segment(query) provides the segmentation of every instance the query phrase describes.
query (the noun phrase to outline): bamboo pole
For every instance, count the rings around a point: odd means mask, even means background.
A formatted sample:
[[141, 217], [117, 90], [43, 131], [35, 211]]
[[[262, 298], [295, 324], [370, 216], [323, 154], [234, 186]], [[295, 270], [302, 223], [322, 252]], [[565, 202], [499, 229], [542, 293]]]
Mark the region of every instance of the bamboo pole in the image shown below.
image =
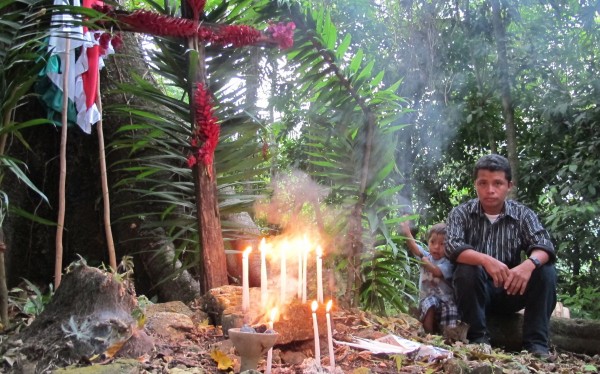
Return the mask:
[[112, 232], [110, 215], [110, 203], [108, 186], [105, 149], [103, 130], [102, 109], [102, 104], [100, 92], [100, 77], [98, 77], [96, 104], [100, 115], [100, 119], [96, 126], [97, 128], [99, 147], [99, 158], [101, 174], [102, 195], [103, 199], [104, 219], [105, 233], [108, 250], [110, 267], [116, 272], [117, 268], [115, 249]]
[[61, 132], [60, 155], [59, 195], [59, 207], [57, 223], [56, 242], [55, 267], [55, 278], [54, 285], [55, 291], [59, 287], [61, 280], [62, 272], [63, 250], [63, 243], [62, 245], [64, 227], [65, 215], [66, 175], [66, 158], [67, 138], [68, 116], [68, 105], [70, 60], [69, 56], [70, 44], [70, 38], [68, 36], [65, 42], [63, 79], [63, 103], [61, 120], [62, 126]]
[[10, 322], [8, 314], [8, 291], [6, 279], [5, 258], [6, 245], [4, 242], [4, 234], [0, 223], [0, 295], [1, 299], [0, 304], [0, 315], [3, 326], [3, 331], [10, 327]]
[[[0, 317], [5, 330], [9, 327], [10, 323], [8, 315], [8, 292], [6, 274], [5, 253], [6, 249], [6, 245], [4, 242], [4, 234], [2, 226], [4, 217], [0, 217]], [[4, 129], [11, 125], [14, 109], [10, 110], [7, 110], [3, 118], [2, 127]], [[7, 142], [8, 132], [4, 132], [0, 137], [0, 156], [4, 155]], [[0, 214], [4, 214], [4, 212], [0, 212]]]

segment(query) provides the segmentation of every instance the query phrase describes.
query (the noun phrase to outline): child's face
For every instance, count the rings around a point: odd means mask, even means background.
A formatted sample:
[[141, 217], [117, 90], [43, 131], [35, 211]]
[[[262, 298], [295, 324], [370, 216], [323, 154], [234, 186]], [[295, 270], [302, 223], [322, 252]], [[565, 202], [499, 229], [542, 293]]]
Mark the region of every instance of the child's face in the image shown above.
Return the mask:
[[444, 242], [445, 240], [445, 236], [437, 233], [433, 233], [430, 237], [428, 241], [429, 252], [434, 259], [437, 260], [441, 259], [444, 255], [445, 250], [445, 246]]

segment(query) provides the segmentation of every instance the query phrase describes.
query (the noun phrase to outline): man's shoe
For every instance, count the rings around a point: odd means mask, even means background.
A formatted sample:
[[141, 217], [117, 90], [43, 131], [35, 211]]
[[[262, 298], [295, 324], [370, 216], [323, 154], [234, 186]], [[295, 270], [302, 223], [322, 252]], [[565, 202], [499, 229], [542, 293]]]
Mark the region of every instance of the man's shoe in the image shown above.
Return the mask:
[[549, 359], [550, 358], [550, 354], [548, 350], [543, 348], [532, 348], [526, 350], [535, 357], [545, 360]]

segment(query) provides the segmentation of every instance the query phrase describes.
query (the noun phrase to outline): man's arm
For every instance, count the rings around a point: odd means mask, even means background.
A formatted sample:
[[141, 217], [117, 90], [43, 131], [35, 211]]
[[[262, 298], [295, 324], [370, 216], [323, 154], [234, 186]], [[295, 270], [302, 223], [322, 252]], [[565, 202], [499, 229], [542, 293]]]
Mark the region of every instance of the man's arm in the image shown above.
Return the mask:
[[535, 269], [535, 265], [533, 261], [529, 260], [530, 257], [536, 258], [542, 266], [549, 262], [557, 261], [554, 246], [548, 233], [539, 220], [536, 214], [527, 207], [522, 218], [523, 226], [521, 234], [528, 248], [527, 250], [528, 258], [519, 265], [511, 269], [511, 274], [505, 283], [505, 288], [508, 294], [514, 295], [519, 294], [524, 294], [532, 273]]
[[509, 277], [510, 273], [508, 266], [500, 261], [488, 255], [478, 252], [473, 249], [466, 249], [461, 252], [455, 262], [471, 265], [477, 265], [482, 266], [492, 279], [495, 286], [498, 287], [502, 286]]
[[[504, 286], [509, 295], [517, 295], [515, 294], [523, 295], [525, 291], [532, 273], [536, 267], [533, 261], [528, 258], [519, 265], [511, 269], [510, 270], [510, 274], [505, 283]], [[550, 261], [550, 257], [546, 250], [540, 249], [533, 249], [529, 257], [534, 257], [539, 261], [542, 266]]]

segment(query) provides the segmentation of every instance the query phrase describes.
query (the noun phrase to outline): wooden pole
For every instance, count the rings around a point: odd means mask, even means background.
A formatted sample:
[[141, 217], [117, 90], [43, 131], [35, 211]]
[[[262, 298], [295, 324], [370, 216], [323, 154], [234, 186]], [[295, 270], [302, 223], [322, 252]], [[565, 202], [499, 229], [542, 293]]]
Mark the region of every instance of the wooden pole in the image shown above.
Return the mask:
[[[216, 176], [214, 165], [205, 165], [199, 161], [193, 168], [197, 214], [197, 220], [200, 250], [199, 266], [201, 293], [207, 292], [211, 289], [228, 284], [226, 260], [218, 204]], [[205, 63], [206, 56], [205, 46], [198, 41], [198, 36], [188, 39], [189, 46], [198, 52], [197, 69], [190, 88], [190, 98], [193, 103], [193, 94], [197, 83], [201, 83], [207, 88], [206, 68]], [[192, 132], [197, 125], [195, 111], [191, 104], [192, 120]]]
[[[1, 299], [0, 306], [0, 315], [4, 330], [8, 328], [10, 324], [8, 313], [8, 291], [6, 279], [5, 258], [4, 254], [6, 250], [6, 245], [4, 241], [4, 234], [2, 229], [1, 220], [0, 221], [0, 295]], [[0, 212], [1, 215], [4, 212]]]
[[99, 143], [99, 158], [101, 174], [102, 195], [103, 199], [104, 219], [105, 234], [108, 250], [110, 267], [116, 272], [117, 268], [115, 249], [112, 232], [110, 214], [110, 203], [108, 186], [105, 149], [103, 131], [102, 108], [102, 104], [100, 92], [100, 77], [98, 77], [96, 104], [100, 115], [100, 119], [96, 126], [97, 126], [98, 139]]
[[70, 39], [68, 36], [65, 41], [63, 80], [63, 103], [61, 120], [62, 126], [61, 132], [60, 155], [59, 193], [59, 208], [57, 222], [56, 243], [55, 266], [55, 278], [54, 285], [55, 291], [59, 287], [61, 280], [62, 272], [63, 246], [62, 242], [63, 236], [65, 216], [66, 174], [66, 158], [67, 138], [68, 116], [68, 105], [70, 60], [69, 56], [70, 44]]

